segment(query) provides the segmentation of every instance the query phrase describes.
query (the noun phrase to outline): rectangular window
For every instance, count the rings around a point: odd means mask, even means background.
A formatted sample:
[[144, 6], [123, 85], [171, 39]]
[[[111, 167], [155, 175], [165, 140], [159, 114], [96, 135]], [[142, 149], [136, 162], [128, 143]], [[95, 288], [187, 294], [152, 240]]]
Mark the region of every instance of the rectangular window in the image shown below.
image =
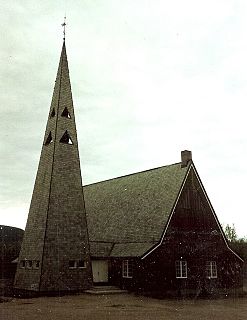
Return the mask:
[[207, 261], [206, 264], [206, 277], [210, 279], [213, 278], [217, 278], [217, 266], [215, 261]]
[[32, 268], [32, 260], [27, 260], [26, 263], [27, 268], [30, 269]]
[[86, 268], [86, 264], [84, 260], [79, 260], [77, 266], [79, 268]]
[[125, 278], [132, 278], [133, 276], [133, 261], [127, 260], [123, 260], [122, 263], [122, 277]]
[[178, 260], [175, 262], [176, 278], [187, 278], [187, 261]]
[[39, 269], [40, 263], [40, 261], [36, 260], [34, 261], [33, 262], [33, 268], [35, 269]]
[[69, 260], [69, 268], [72, 269], [76, 268], [77, 264], [76, 266], [76, 261], [74, 260]]
[[25, 260], [21, 260], [20, 263], [20, 268], [25, 268]]

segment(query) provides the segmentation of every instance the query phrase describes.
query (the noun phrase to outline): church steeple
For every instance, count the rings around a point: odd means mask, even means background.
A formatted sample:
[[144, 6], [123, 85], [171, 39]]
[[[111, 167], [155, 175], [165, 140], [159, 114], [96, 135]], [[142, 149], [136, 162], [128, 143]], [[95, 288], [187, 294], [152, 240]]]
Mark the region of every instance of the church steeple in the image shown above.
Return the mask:
[[65, 42], [64, 40], [54, 89], [38, 168], [26, 227], [15, 278], [15, 288], [40, 292], [77, 291], [89, 288], [92, 283], [92, 277], [87, 226], [80, 167], [77, 137], [71, 88]]

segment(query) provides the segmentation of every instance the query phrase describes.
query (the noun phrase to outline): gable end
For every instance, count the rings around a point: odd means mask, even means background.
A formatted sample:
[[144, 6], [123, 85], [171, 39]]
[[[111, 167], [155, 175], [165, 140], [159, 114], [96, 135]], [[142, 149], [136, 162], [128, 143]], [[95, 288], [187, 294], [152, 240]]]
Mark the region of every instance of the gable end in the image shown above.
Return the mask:
[[[196, 232], [200, 229], [202, 229], [198, 231], [210, 234], [218, 233], [224, 243], [228, 250], [232, 253], [239, 259], [243, 261], [229, 246], [227, 240], [223, 231], [213, 208], [197, 172], [193, 163], [191, 163], [186, 175], [171, 212], [159, 243], [149, 250], [141, 259], [144, 259], [164, 242], [165, 235], [166, 236], [172, 232], [179, 233], [180, 229], [182, 233], [187, 234], [192, 231]], [[190, 182], [194, 180], [194, 182]]]
[[160, 240], [159, 243], [152, 248], [140, 258], [143, 259], [144, 259], [161, 245], [163, 241], [169, 225], [172, 217], [176, 208], [178, 202], [188, 176], [191, 169], [192, 161], [188, 167], [188, 170], [181, 185], [181, 187], [179, 191], [173, 206], [170, 214], [167, 221], [165, 228], [163, 232]]

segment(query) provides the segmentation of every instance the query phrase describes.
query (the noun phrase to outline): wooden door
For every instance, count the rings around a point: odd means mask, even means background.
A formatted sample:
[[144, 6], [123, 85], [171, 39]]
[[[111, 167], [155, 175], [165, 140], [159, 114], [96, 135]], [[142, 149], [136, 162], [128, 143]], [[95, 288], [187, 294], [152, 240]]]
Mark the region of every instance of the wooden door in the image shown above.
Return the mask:
[[93, 282], [96, 283], [101, 283], [108, 282], [108, 261], [106, 260], [92, 260], [93, 279]]

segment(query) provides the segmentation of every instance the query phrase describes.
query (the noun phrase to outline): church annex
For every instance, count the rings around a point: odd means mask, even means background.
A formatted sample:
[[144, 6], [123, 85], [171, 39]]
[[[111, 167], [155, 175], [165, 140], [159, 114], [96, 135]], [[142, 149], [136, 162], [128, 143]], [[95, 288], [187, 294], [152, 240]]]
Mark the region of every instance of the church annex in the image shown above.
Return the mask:
[[90, 248], [93, 270], [94, 282], [105, 282], [136, 291], [153, 292], [172, 295], [223, 294], [242, 292], [242, 259], [230, 249], [226, 238], [193, 163], [190, 151], [181, 151], [181, 162], [174, 164], [89, 185], [84, 187], [84, 192], [90, 239]]

